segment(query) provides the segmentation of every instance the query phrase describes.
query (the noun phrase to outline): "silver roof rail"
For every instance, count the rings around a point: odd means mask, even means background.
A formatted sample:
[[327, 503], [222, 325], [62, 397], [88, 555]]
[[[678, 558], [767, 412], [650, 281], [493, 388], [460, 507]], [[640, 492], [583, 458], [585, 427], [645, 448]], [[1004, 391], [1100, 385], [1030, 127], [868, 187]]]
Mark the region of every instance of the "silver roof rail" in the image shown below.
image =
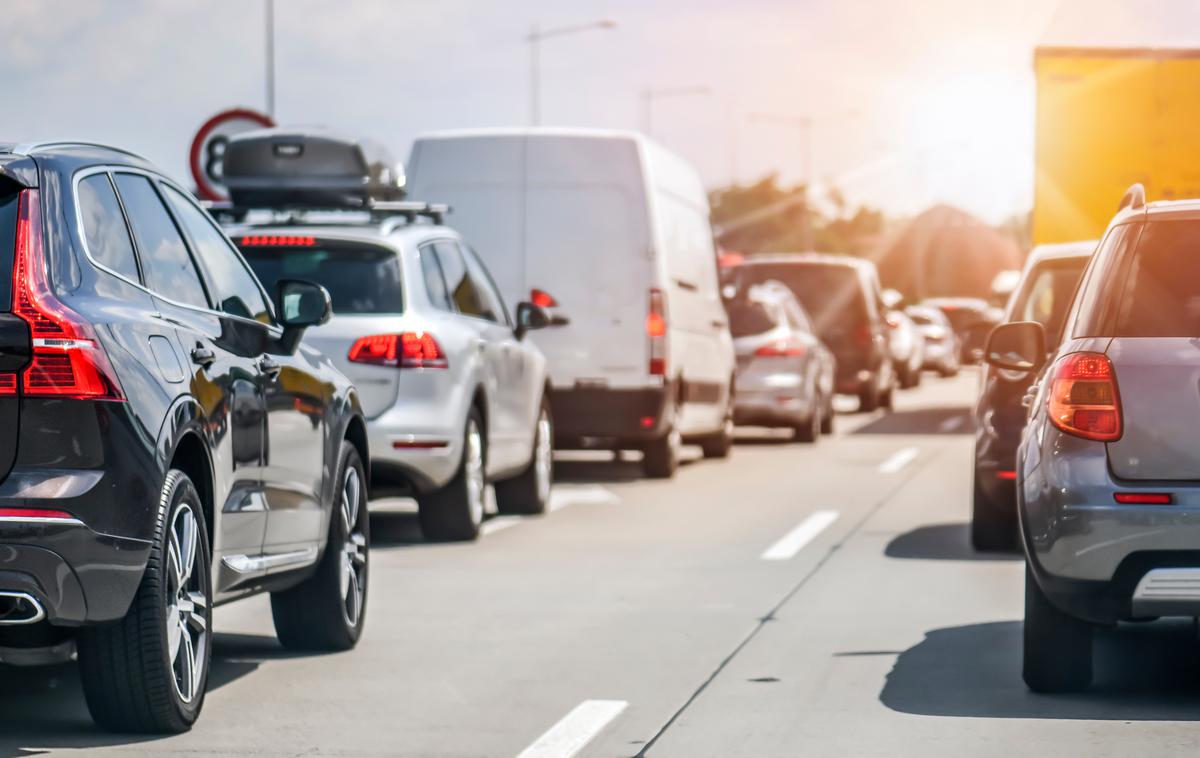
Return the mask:
[[95, 147], [121, 153], [149, 163], [146, 158], [129, 150], [102, 143], [76, 140], [50, 140], [46, 141], [29, 142], [17, 144], [12, 149], [12, 154], [27, 156], [34, 151], [45, 147], [56, 146], [72, 146]]

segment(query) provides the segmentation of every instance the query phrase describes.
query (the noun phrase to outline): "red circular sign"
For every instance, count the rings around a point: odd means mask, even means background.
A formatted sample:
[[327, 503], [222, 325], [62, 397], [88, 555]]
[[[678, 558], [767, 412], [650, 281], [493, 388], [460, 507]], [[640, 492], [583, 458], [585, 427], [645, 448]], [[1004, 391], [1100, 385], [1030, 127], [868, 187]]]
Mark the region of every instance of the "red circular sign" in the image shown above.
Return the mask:
[[193, 139], [190, 150], [189, 164], [200, 197], [207, 200], [218, 201], [229, 199], [222, 181], [222, 161], [225, 147], [232, 136], [245, 131], [276, 126], [270, 116], [248, 109], [236, 108], [221, 112], [206, 121], [200, 128]]

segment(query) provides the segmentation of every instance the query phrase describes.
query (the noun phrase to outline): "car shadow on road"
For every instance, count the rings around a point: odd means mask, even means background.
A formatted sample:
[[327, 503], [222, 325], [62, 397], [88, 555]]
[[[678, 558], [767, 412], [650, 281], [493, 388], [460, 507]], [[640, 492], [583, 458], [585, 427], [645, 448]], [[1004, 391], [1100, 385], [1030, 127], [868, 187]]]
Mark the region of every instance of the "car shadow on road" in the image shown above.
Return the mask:
[[417, 514], [396, 512], [371, 512], [370, 517], [371, 549], [398, 547], [427, 544], [422, 532]]
[[983, 552], [975, 550], [970, 543], [970, 525], [965, 523], [948, 523], [923, 526], [893, 538], [885, 548], [885, 555], [890, 558], [932, 560], [973, 561], [1022, 561], [1022, 555], [1015, 550], [1011, 552]]
[[1200, 650], [1191, 621], [1169, 621], [1126, 625], [1097, 632], [1094, 655], [1095, 682], [1087, 692], [1068, 695], [1041, 695], [1030, 692], [1021, 679], [1022, 623], [1017, 621], [999, 622], [938, 629], [928, 632], [922, 642], [900, 654], [879, 697], [889, 709], [909, 714], [981, 718], [1016, 718], [1154, 721], [1200, 721]]
[[[153, 736], [111, 734], [96, 728], [88, 712], [76, 662], [40, 667], [0, 666], [0, 758], [36, 755], [54, 749], [79, 749], [133, 745], [161, 738]], [[213, 656], [207, 691], [215, 690], [254, 672], [263, 661], [306, 655], [285, 651], [274, 637], [216, 633], [214, 637]]]
[[917, 410], [891, 412], [852, 431], [853, 435], [964, 435], [973, 434], [974, 424], [970, 410], [961, 406], [924, 408]]

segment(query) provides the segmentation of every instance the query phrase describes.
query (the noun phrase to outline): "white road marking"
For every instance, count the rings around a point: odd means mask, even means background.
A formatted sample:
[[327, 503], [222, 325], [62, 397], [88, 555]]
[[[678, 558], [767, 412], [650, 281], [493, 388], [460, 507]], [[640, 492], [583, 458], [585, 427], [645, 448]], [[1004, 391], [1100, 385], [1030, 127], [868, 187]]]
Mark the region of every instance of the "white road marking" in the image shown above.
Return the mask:
[[555, 511], [573, 505], [610, 505], [620, 503], [620, 498], [610, 490], [602, 486], [596, 485], [557, 486], [552, 490], [548, 510]]
[[519, 754], [517, 758], [570, 758], [575, 755], [593, 739], [604, 727], [621, 713], [629, 704], [625, 701], [599, 700], [587, 700], [577, 706], [527, 748]]
[[944, 420], [939, 425], [939, 430], [944, 433], [953, 432], [962, 426], [964, 421], [963, 417], [959, 415], [955, 415]]
[[839, 515], [838, 511], [822, 510], [812, 514], [766, 550], [761, 556], [761, 560], [787, 560], [793, 557], [819, 534], [838, 519]]
[[898, 472], [919, 456], [919, 449], [915, 447], [909, 447], [898, 451], [879, 465], [878, 472], [889, 474]]

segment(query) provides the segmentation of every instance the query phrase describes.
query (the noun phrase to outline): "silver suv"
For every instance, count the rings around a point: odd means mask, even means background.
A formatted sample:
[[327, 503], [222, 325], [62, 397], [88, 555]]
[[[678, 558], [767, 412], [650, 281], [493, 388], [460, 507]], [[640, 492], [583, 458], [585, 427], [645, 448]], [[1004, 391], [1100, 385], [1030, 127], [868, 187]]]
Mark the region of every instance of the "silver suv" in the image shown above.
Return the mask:
[[358, 388], [367, 422], [374, 484], [399, 485], [418, 499], [421, 528], [430, 540], [467, 540], [476, 538], [484, 513], [486, 484], [494, 481], [497, 507], [503, 513], [541, 514], [548, 504], [552, 477], [552, 438], [544, 357], [524, 334], [548, 324], [550, 318], [537, 306], [521, 302], [511, 317], [487, 270], [458, 234], [440, 223], [422, 223], [418, 217], [439, 215], [416, 211], [375, 222], [349, 224], [238, 226], [230, 234], [268, 290], [287, 279], [311, 280], [328, 288], [335, 313], [327, 324], [307, 331], [304, 340], [323, 352]]

